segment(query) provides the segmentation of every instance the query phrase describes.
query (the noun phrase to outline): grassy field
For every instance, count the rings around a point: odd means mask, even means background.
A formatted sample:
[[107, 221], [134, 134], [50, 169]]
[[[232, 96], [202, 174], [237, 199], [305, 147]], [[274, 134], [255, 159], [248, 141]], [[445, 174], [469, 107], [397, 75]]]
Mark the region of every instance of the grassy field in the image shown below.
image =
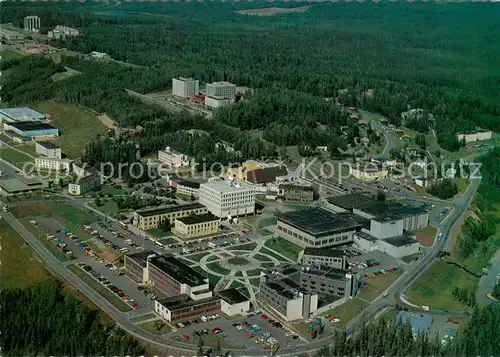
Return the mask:
[[299, 253], [304, 249], [299, 246], [283, 238], [279, 237], [277, 238], [272, 238], [266, 241], [265, 246], [283, 255], [296, 263]]
[[4, 51], [0, 51], [1, 60], [4, 61], [8, 61], [12, 59], [16, 59], [22, 57], [23, 55], [17, 52], [16, 52], [9, 50], [2, 50]]
[[15, 150], [11, 148], [4, 148], [0, 149], [0, 158], [20, 168], [22, 168], [24, 163], [30, 162], [34, 164], [34, 160], [30, 157], [23, 153]]
[[164, 239], [159, 239], [158, 241], [163, 244], [165, 245], [169, 245], [177, 242], [178, 241], [174, 238], [162, 238]]
[[401, 276], [402, 272], [398, 271], [399, 272], [391, 272], [366, 279], [365, 281], [366, 285], [359, 293], [357, 296], [361, 299], [370, 302], [379, 296], [395, 281]]
[[229, 275], [230, 271], [222, 267], [219, 263], [215, 262], [213, 263], [207, 264], [207, 268], [216, 273], [218, 273], [224, 275]]
[[262, 262], [270, 262], [271, 260], [271, 259], [265, 256], [258, 254], [256, 254], [252, 257]]
[[454, 287], [476, 289], [479, 279], [450, 264], [440, 261], [434, 263], [415, 281], [406, 294], [409, 300], [413, 303], [419, 305], [426, 305], [432, 308], [447, 310], [463, 310], [465, 306], [458, 302], [453, 298], [452, 291]]
[[105, 133], [107, 129], [97, 117], [95, 113], [86, 108], [68, 104], [57, 103], [51, 100], [36, 103], [30, 106], [34, 109], [51, 115], [51, 123], [60, 130], [60, 136], [56, 141], [61, 147], [64, 154], [71, 158], [77, 158], [82, 156], [87, 143], [98, 135]]
[[90, 203], [90, 206], [98, 210], [111, 217], [118, 218], [120, 216], [118, 207], [116, 203], [116, 202], [111, 199], [106, 199], [105, 202], [102, 198], [101, 200], [102, 206], [98, 207], [94, 202]]
[[157, 314], [153, 313], [149, 313], [147, 314], [131, 318], [130, 319], [131, 322], [133, 323], [137, 323], [151, 319], [160, 317]]
[[[217, 335], [211, 333], [208, 335], [203, 335], [203, 342], [204, 346], [209, 346], [214, 347], [217, 345], [218, 339]], [[236, 345], [230, 342], [229, 338], [225, 339], [219, 339], [220, 345], [223, 349], [240, 348], [245, 348], [245, 345]], [[192, 336], [189, 340], [185, 340], [182, 335], [178, 335], [171, 338], [172, 340], [177, 341], [198, 345], [199, 341], [198, 337]]]
[[156, 238], [161, 238], [171, 236], [174, 234], [170, 231], [165, 231], [158, 228], [154, 228], [146, 231], [148, 234]]
[[248, 243], [246, 244], [238, 245], [228, 248], [228, 250], [238, 250], [249, 251], [253, 251], [257, 246], [257, 244], [253, 243]]
[[41, 282], [48, 280], [52, 278], [49, 272], [47, 271], [35, 252], [24, 241], [11, 226], [7, 224], [5, 220], [0, 219], [0, 241], [2, 249], [0, 251], [1, 270], [0, 279], [0, 285], [9, 288], [23, 288]]
[[29, 143], [19, 145], [15, 145], [14, 147], [19, 150], [27, 154], [35, 157], [39, 157], [41, 155], [36, 153], [36, 149], [34, 143], [31, 142]]
[[418, 242], [422, 245], [426, 247], [429, 247], [433, 245], [437, 232], [437, 228], [429, 225], [425, 228], [417, 232], [416, 233], [416, 238]]
[[287, 261], [284, 258], [276, 254], [268, 249], [264, 247], [263, 246], [259, 252], [275, 258], [279, 261], [282, 262]]
[[185, 255], [186, 258], [193, 261], [198, 262], [205, 256], [210, 254], [210, 252], [203, 252], [199, 253], [190, 255]]
[[258, 226], [258, 228], [262, 228], [271, 225], [276, 225], [277, 221], [277, 218], [275, 217], [268, 217], [259, 221]]
[[343, 327], [355, 316], [359, 314], [367, 307], [368, 307], [368, 303], [365, 302], [357, 298], [350, 299], [343, 304], [339, 306], [329, 310], [323, 314], [320, 315], [325, 316], [334, 316], [340, 320], [339, 322], [334, 325], [337, 327]]
[[260, 276], [260, 271], [261, 273], [262, 269], [257, 269], [259, 268], [247, 271], [247, 275], [250, 277]]
[[133, 309], [118, 297], [88, 274], [80, 268], [75, 265], [71, 265], [67, 267], [69, 270], [83, 281], [119, 310], [123, 312], [131, 311]]
[[[162, 320], [156, 320], [158, 321], [153, 321], [149, 322], [139, 325], [139, 327], [146, 331], [154, 334], [159, 335], [165, 334], [171, 331], [171, 328], [163, 322], [162, 324]], [[158, 331], [158, 327], [162, 327], [159, 329]], [[157, 325], [160, 324], [162, 325]]]

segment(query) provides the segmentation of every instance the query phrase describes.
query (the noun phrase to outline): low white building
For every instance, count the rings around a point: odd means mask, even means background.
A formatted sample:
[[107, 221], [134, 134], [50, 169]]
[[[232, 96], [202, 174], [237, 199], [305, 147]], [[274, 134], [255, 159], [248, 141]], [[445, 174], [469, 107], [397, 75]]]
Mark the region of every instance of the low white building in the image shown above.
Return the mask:
[[46, 170], [53, 171], [64, 171], [68, 173], [72, 171], [72, 166], [73, 160], [67, 159], [62, 159], [46, 157], [39, 157], [35, 159], [35, 167]]
[[478, 141], [489, 140], [492, 138], [492, 132], [490, 131], [482, 130], [478, 130], [478, 131], [471, 133], [461, 133], [457, 134], [458, 141], [459, 140], [465, 140], [466, 143]]
[[396, 258], [400, 258], [418, 253], [420, 249], [420, 245], [416, 239], [406, 235], [394, 237], [384, 239], [378, 241], [378, 250]]
[[36, 142], [35, 143], [35, 147], [36, 153], [43, 155], [48, 158], [62, 159], [62, 155], [61, 148], [55, 144], [49, 141], [38, 141]]
[[188, 166], [190, 165], [190, 160], [188, 156], [181, 153], [175, 150], [168, 146], [163, 150], [158, 151], [158, 160], [162, 163], [167, 165], [173, 168], [178, 168]]
[[230, 104], [234, 103], [234, 100], [229, 98], [219, 97], [212, 97], [206, 96], [205, 99], [205, 105], [212, 108], [217, 108], [230, 105]]
[[102, 59], [103, 58], [107, 57], [107, 55], [108, 54], [95, 51], [92, 51], [90, 55], [92, 56], [90, 57]]
[[251, 214], [254, 214], [255, 210], [255, 187], [244, 182], [238, 182], [230, 180], [218, 181], [205, 183], [200, 185], [199, 194], [199, 202], [208, 208], [209, 211], [214, 215], [223, 219], [230, 217], [234, 217]]
[[234, 288], [231, 288], [223, 290], [217, 292], [216, 295], [221, 298], [221, 311], [228, 316], [242, 315], [251, 310], [250, 302], [249, 298], [244, 295]]

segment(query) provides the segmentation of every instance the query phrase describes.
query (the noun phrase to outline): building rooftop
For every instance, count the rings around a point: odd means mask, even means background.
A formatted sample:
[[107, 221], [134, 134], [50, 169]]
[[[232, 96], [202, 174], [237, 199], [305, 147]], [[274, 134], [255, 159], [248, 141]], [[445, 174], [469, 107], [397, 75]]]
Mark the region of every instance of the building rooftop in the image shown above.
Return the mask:
[[249, 300], [249, 298], [243, 294], [238, 290], [235, 288], [228, 288], [230, 289], [221, 290], [216, 293], [216, 295], [220, 297], [223, 300], [230, 304], [235, 304], [245, 302]]
[[177, 79], [181, 81], [194, 81], [196, 80], [191, 77], [178, 77]]
[[13, 121], [26, 121], [43, 120], [47, 119], [45, 115], [27, 107], [20, 107], [18, 108], [8, 108], [0, 109], [0, 114], [8, 118]]
[[200, 182], [191, 181], [183, 179], [175, 180], [174, 178], [174, 181], [177, 181], [177, 185], [188, 187], [195, 189], [199, 189], [200, 187]]
[[145, 251], [126, 255], [127, 258], [132, 260], [143, 267], [144, 269], [147, 265], [147, 258], [155, 255], [155, 252], [151, 251], [147, 250], [149, 251]]
[[331, 249], [308, 247], [306, 247], [304, 251], [304, 255], [318, 256], [327, 257], [341, 258], [345, 255], [345, 251], [344, 250], [336, 249]]
[[148, 217], [163, 214], [175, 212], [204, 208], [206, 207], [196, 201], [195, 203], [185, 204], [186, 205], [168, 206], [160, 207], [148, 209], [136, 210], [138, 211], [134, 212], [143, 217]]
[[24, 131], [46, 130], [56, 130], [58, 129], [46, 123], [39, 122], [33, 121], [22, 121], [18, 122], [14, 122], [7, 124], [19, 130]]
[[365, 232], [361, 231], [355, 234], [356, 236], [367, 241], [371, 241], [371, 242], [379, 240], [377, 238]]
[[62, 158], [62, 159], [50, 157], [40, 156], [42, 157], [38, 157], [34, 160], [37, 161], [37, 160], [46, 161], [61, 162], [70, 163], [74, 162], [74, 160], [67, 158]]
[[332, 279], [341, 280], [345, 280], [346, 278], [346, 274], [350, 272], [348, 271], [343, 269], [329, 268], [323, 267], [320, 269], [310, 269], [311, 268], [307, 267], [302, 268], [302, 274], [308, 274], [318, 276], [320, 276]]
[[403, 219], [407, 217], [423, 214], [429, 211], [422, 208], [403, 204], [395, 202], [374, 202], [374, 203], [357, 208], [361, 211], [366, 213], [372, 216], [374, 220], [379, 221], [385, 221]]
[[182, 284], [186, 284], [192, 287], [207, 284], [207, 278], [195, 270], [174, 257], [172, 256], [157, 256], [149, 259], [149, 263], [153, 265], [178, 282]]
[[401, 247], [411, 245], [417, 243], [418, 243], [418, 241], [412, 237], [407, 235], [401, 235], [403, 236], [399, 236], [387, 238], [382, 241], [384, 241], [391, 245], [395, 247]]
[[37, 144], [44, 147], [44, 148], [49, 149], [59, 149], [61, 148], [57, 145], [49, 141], [37, 141]]
[[314, 187], [309, 185], [305, 185], [297, 184], [292, 182], [290, 183], [284, 183], [279, 185], [278, 188], [279, 189], [285, 189], [293, 191], [310, 192], [314, 192]]
[[336, 196], [332, 196], [327, 198], [327, 202], [331, 204], [342, 208], [346, 210], [352, 211], [353, 209], [369, 205], [375, 203], [376, 201], [370, 197], [359, 194], [354, 193], [350, 194]]
[[280, 295], [286, 298], [291, 300], [298, 297], [299, 290], [297, 289], [301, 287], [296, 284], [288, 285], [289, 282], [294, 283], [289, 279], [275, 279], [277, 280], [266, 281], [260, 284], [266, 285], [269, 288], [273, 290]]
[[219, 192], [220, 193], [230, 193], [243, 191], [248, 190], [255, 190], [248, 184], [240, 181], [236, 182], [235, 181], [231, 182], [230, 180], [223, 180], [221, 181], [217, 181], [205, 183], [199, 186], [201, 187], [199, 188], [206, 187]]
[[210, 297], [198, 300], [192, 300], [189, 296], [185, 294], [180, 294], [182, 295], [178, 295], [157, 300], [157, 302], [163, 306], [167, 309], [171, 311], [179, 310], [200, 305], [205, 304], [211, 303], [216, 301], [220, 301], [220, 298], [216, 297]]
[[247, 181], [252, 183], [259, 184], [274, 182], [276, 179], [276, 177], [287, 175], [288, 172], [286, 166], [282, 165], [278, 165], [276, 166], [266, 167], [262, 167], [250, 170], [247, 173]]
[[399, 311], [396, 317], [396, 322], [409, 323], [414, 334], [422, 333], [427, 332], [431, 325], [433, 321], [432, 316], [424, 314], [420, 314], [403, 311]]
[[215, 82], [207, 84], [207, 85], [224, 86], [235, 86], [236, 88], [236, 85], [232, 83], [225, 81], [218, 81], [220, 82]]
[[19, 178], [12, 178], [0, 180], [0, 188], [8, 193], [13, 193], [25, 191], [43, 187], [43, 183], [39, 181], [34, 179], [30, 181], [22, 180], [20, 176]]
[[210, 213], [206, 213], [208, 214], [200, 215], [193, 215], [185, 217], [177, 218], [176, 219], [187, 225], [203, 223], [207, 222], [220, 221], [220, 218], [215, 216]]
[[99, 181], [101, 180], [101, 176], [97, 174], [93, 173], [91, 174], [77, 179], [74, 184], [81, 185], [82, 185], [88, 182], [99, 180]]
[[316, 237], [320, 237], [354, 230], [359, 230], [363, 227], [360, 218], [350, 213], [335, 213], [319, 208], [312, 208], [304, 210], [282, 213], [277, 215], [278, 220], [288, 224], [293, 227]]

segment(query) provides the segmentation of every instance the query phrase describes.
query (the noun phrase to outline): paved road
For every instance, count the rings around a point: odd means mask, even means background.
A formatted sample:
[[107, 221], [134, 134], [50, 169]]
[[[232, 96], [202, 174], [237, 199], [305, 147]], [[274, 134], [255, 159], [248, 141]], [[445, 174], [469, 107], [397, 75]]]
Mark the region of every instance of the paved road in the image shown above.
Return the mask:
[[493, 301], [485, 295], [492, 292], [496, 283], [500, 281], [500, 249], [490, 261], [491, 266], [488, 270], [488, 274], [482, 277], [479, 283], [478, 289], [476, 294], [476, 298], [480, 303], [489, 304]]
[[371, 122], [375, 130], [384, 135], [385, 141], [386, 143], [383, 152], [376, 156], [375, 159], [380, 160], [386, 160], [390, 158], [390, 152], [392, 149], [396, 149], [397, 145], [396, 138], [397, 137], [393, 134], [384, 126], [377, 120], [372, 120]]

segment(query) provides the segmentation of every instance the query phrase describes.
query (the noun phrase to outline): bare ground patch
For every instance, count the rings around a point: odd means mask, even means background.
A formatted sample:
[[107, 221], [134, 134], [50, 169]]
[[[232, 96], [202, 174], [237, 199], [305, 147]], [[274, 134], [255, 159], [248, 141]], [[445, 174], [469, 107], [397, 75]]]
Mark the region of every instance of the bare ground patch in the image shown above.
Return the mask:
[[274, 7], [257, 9], [247, 10], [242, 10], [236, 12], [243, 15], [260, 16], [270, 16], [279, 14], [296, 13], [303, 13], [309, 9], [310, 5], [300, 7], [292, 8], [286, 8]]

